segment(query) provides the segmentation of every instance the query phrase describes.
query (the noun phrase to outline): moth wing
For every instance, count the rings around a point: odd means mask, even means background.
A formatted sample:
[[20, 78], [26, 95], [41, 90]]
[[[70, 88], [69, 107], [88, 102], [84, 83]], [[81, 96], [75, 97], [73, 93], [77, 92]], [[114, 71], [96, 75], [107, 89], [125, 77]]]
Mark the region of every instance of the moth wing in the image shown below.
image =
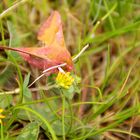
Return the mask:
[[61, 17], [58, 11], [53, 11], [46, 21], [43, 23], [39, 30], [37, 38], [42, 42], [45, 43], [45, 46], [54, 46], [65, 47], [65, 43], [63, 33], [62, 26]]

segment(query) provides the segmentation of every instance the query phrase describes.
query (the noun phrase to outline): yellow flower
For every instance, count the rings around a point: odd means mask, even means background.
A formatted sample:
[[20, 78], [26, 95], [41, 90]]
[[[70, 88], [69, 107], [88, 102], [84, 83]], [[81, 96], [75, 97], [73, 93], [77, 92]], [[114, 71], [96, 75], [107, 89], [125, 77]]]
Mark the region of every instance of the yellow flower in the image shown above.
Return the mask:
[[1, 114], [3, 111], [3, 109], [0, 109], [0, 124], [2, 123], [2, 119], [6, 117], [5, 116]]
[[70, 72], [64, 73], [59, 71], [59, 72], [56, 78], [56, 83], [60, 86], [67, 89], [71, 86], [74, 81], [74, 79], [70, 74]]

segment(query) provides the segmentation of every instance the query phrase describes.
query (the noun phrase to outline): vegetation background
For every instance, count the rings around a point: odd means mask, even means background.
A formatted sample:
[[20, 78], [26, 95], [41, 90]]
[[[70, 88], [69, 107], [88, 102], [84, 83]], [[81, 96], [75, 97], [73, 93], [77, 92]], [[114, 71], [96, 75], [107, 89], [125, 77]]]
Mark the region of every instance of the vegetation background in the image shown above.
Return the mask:
[[61, 14], [63, 25], [63, 30], [67, 47], [73, 56], [79, 52], [87, 43], [90, 47], [85, 51], [75, 64], [75, 67], [73, 75], [77, 81], [82, 81], [74, 85], [73, 89], [67, 90], [62, 92], [52, 84], [52, 77], [44, 77], [37, 82], [29, 89], [28, 84], [30, 83], [42, 73], [28, 64], [15, 52], [9, 51], [0, 51], [0, 107], [5, 110], [1, 113], [6, 116], [2, 120], [0, 132], [1, 140], [22, 140], [26, 139], [31, 140], [46, 140], [48, 139], [59, 140], [135, 140], [140, 139], [140, 78], [140, 34], [140, 0], [22, 0], [18, 1], [12, 0], [0, 0], [0, 44], [15, 47], [20, 47], [25, 46], [32, 47], [39, 43], [36, 36], [41, 23], [46, 20], [52, 10], [58, 10]]

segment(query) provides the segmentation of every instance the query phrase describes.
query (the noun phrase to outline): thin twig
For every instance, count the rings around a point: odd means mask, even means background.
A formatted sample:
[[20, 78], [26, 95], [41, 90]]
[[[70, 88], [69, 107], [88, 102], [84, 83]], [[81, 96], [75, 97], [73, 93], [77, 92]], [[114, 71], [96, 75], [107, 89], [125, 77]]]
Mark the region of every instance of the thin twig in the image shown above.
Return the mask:
[[7, 94], [5, 95], [17, 94], [21, 91], [20, 90], [18, 87], [17, 89], [10, 91], [4, 91], [0, 92], [0, 95], [4, 95]]
[[16, 8], [20, 5], [21, 5], [29, 0], [22, 0], [16, 3], [12, 6], [7, 9], [0, 14], [0, 19], [2, 19], [5, 15], [9, 14], [7, 13], [9, 12]]
[[[30, 91], [34, 92], [36, 91], [43, 90], [47, 90], [45, 91], [52, 89], [52, 88], [56, 88], [59, 86], [55, 85], [51, 85], [47, 87], [46, 86], [42, 86], [37, 88], [30, 88]], [[2, 91], [1, 90], [0, 95], [9, 95], [18, 94], [20, 92], [20, 88], [17, 88], [11, 91]]]
[[122, 92], [123, 92], [125, 86], [128, 81], [129, 78], [132, 70], [132, 67], [128, 72], [128, 73], [124, 82], [117, 96], [119, 98], [120, 97]]

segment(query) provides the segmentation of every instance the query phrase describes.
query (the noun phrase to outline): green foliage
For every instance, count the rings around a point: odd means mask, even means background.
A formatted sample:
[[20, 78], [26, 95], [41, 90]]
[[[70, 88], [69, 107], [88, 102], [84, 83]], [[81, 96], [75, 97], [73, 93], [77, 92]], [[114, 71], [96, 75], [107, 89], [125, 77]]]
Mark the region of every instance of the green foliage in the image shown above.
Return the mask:
[[27, 124], [21, 132], [21, 134], [15, 139], [18, 140], [28, 140], [26, 139], [31, 140], [37, 140], [39, 132], [39, 127], [37, 123], [36, 122], [32, 122], [28, 124]]
[[58, 10], [62, 17], [65, 38], [67, 47], [74, 56], [80, 51], [85, 44], [90, 44], [90, 46], [78, 59], [74, 64], [75, 70], [71, 76], [75, 79], [73, 84], [67, 89], [58, 86], [55, 81], [58, 73], [51, 75], [46, 75], [37, 81], [30, 87], [27, 86], [40, 75], [41, 71], [34, 68], [22, 60], [16, 52], [0, 50], [0, 108], [4, 109], [3, 114], [7, 117], [2, 120], [3, 124], [0, 130], [0, 139], [4, 140], [27, 139], [31, 140], [44, 139], [63, 140], [67, 139], [72, 140], [82, 140], [91, 139], [96, 140], [124, 138], [125, 139], [140, 139], [140, 135], [138, 131], [140, 118], [140, 102], [139, 104], [140, 97], [139, 93], [140, 89], [140, 64], [139, 60], [140, 54], [140, 35], [140, 18], [139, 13], [140, 3], [136, 0], [79, 0], [66, 0], [62, 1], [38, 0], [25, 0], [15, 1], [7, 0], [0, 3], [0, 45], [6, 45], [10, 47], [27, 47], [40, 46], [37, 40], [37, 32], [41, 24], [48, 16], [52, 10]]

